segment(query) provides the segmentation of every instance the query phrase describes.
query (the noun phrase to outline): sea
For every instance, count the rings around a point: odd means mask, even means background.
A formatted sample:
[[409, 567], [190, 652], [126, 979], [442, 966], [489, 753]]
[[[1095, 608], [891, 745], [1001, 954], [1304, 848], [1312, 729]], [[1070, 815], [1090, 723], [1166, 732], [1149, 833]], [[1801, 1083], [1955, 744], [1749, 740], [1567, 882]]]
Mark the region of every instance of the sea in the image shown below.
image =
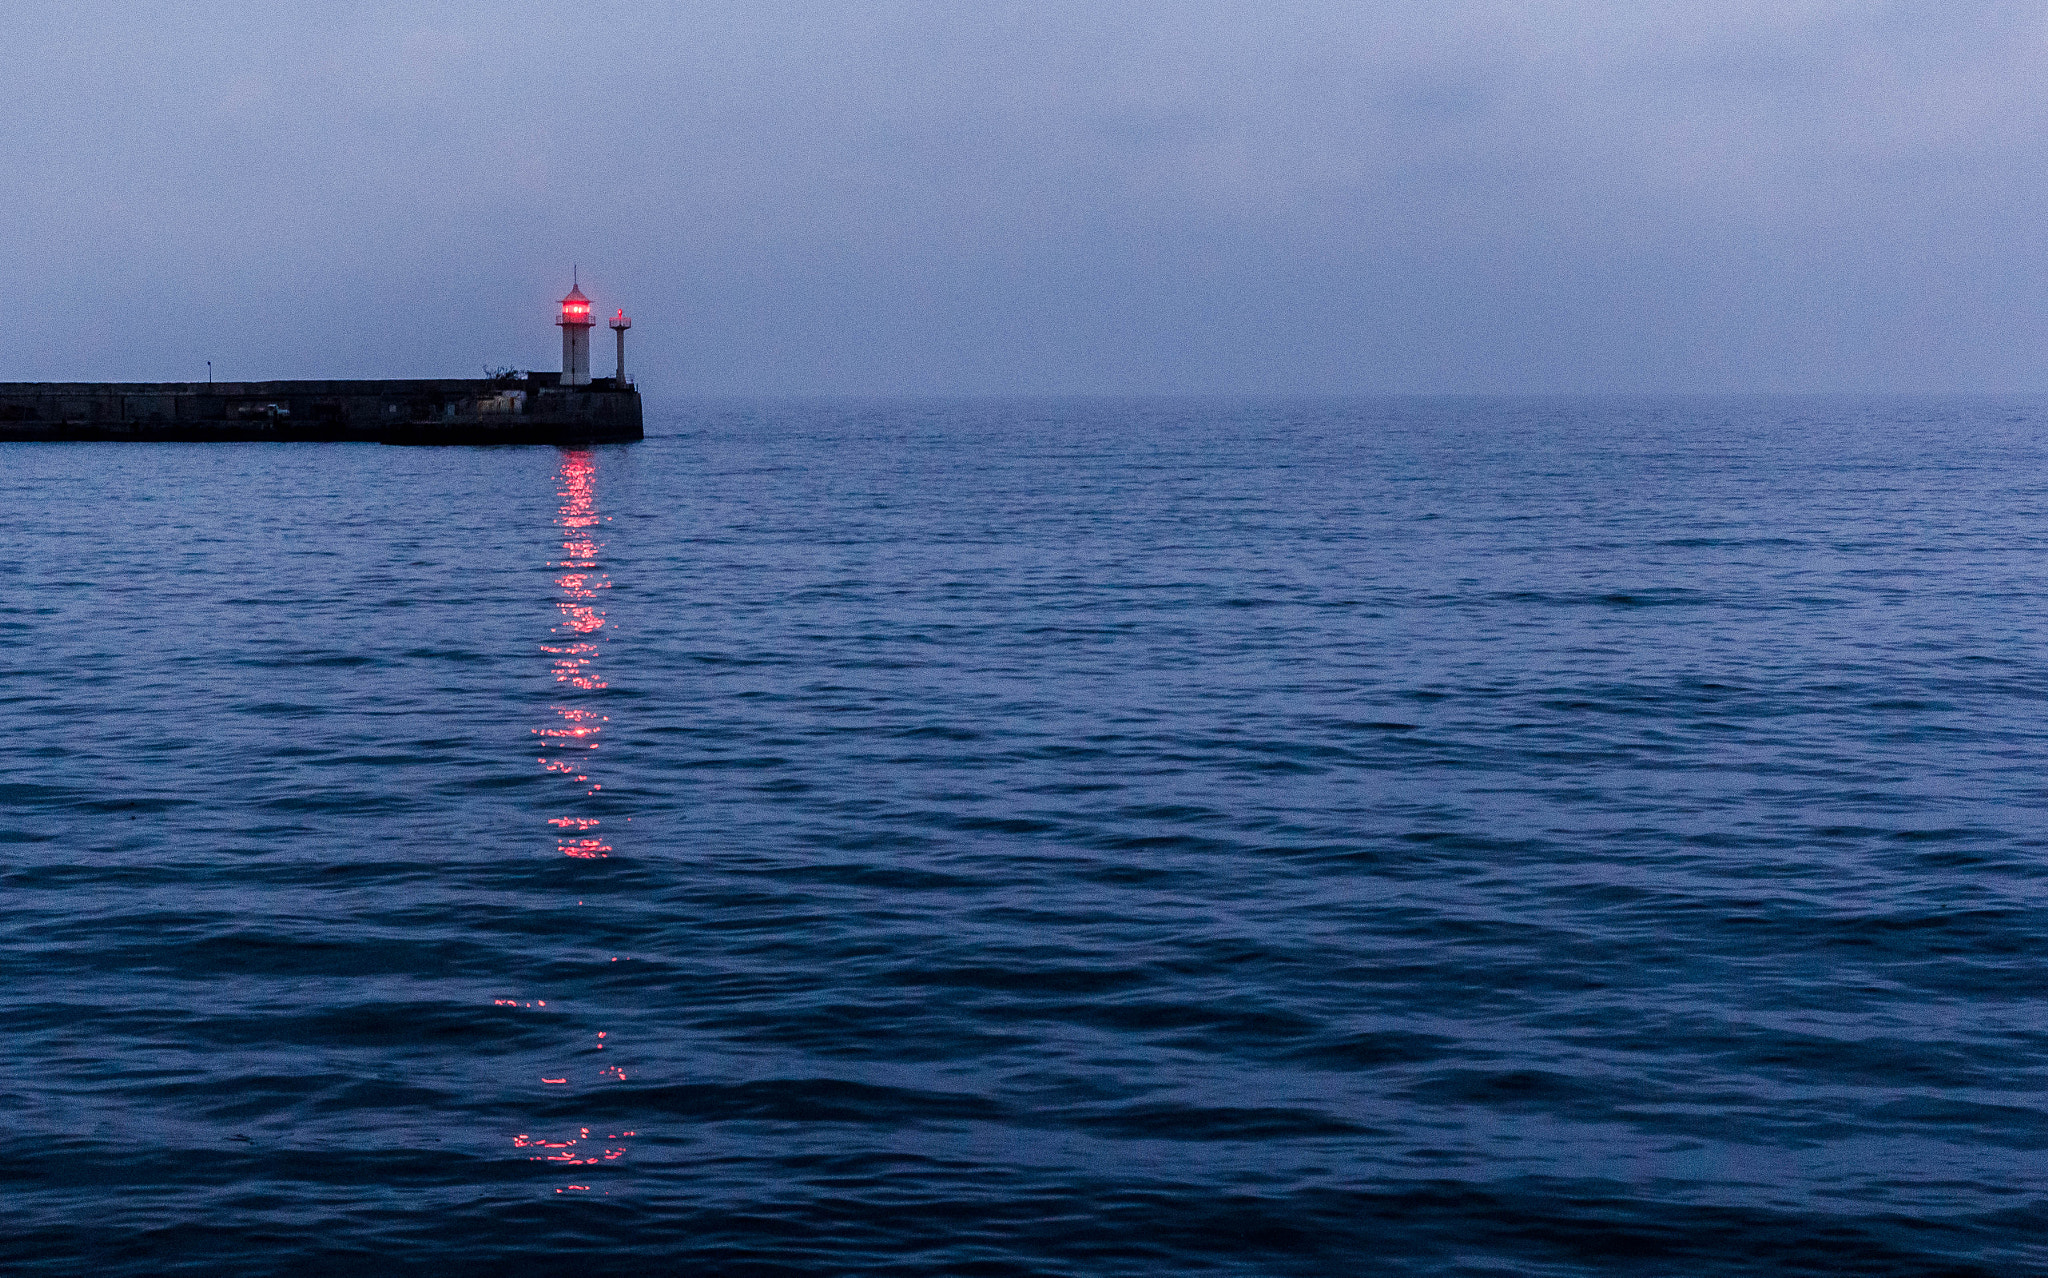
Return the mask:
[[651, 402], [645, 443], [589, 448], [426, 449], [344, 444], [4, 444], [0, 461], [13, 549], [0, 560], [0, 1125], [0, 1272], [57, 1275], [2016, 1275], [2048, 1268], [2048, 400], [1393, 398]]

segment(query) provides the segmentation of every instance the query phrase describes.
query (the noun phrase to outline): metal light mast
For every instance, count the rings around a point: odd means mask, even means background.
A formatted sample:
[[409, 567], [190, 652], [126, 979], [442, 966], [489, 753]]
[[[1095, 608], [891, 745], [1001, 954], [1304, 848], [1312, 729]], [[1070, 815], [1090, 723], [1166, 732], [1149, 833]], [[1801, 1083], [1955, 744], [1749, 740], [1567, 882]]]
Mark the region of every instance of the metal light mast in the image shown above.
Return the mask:
[[617, 368], [615, 380], [618, 388], [622, 390], [628, 385], [625, 358], [625, 333], [632, 325], [631, 319], [627, 317], [621, 308], [608, 324], [616, 334], [617, 344]]

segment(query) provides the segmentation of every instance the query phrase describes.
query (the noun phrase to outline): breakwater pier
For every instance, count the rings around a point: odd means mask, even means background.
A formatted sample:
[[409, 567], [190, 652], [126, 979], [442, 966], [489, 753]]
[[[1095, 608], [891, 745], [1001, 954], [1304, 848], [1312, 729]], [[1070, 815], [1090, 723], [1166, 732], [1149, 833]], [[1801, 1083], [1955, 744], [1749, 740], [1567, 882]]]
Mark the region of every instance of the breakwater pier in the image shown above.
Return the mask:
[[536, 444], [634, 441], [643, 438], [642, 409], [637, 388], [606, 378], [566, 387], [557, 373], [530, 373], [490, 379], [361, 380], [188, 383], [0, 383], [0, 441], [111, 440], [213, 442], [279, 441], [415, 444]]
[[509, 372], [481, 379], [314, 380], [241, 382], [57, 383], [0, 382], [0, 441], [362, 442], [423, 445], [572, 444], [638, 441], [644, 437], [641, 399], [625, 368], [625, 334], [632, 324], [621, 309], [609, 323], [617, 335], [618, 365], [614, 377], [594, 379], [589, 372], [589, 331], [594, 325], [591, 302], [576, 285], [561, 303], [562, 371]]

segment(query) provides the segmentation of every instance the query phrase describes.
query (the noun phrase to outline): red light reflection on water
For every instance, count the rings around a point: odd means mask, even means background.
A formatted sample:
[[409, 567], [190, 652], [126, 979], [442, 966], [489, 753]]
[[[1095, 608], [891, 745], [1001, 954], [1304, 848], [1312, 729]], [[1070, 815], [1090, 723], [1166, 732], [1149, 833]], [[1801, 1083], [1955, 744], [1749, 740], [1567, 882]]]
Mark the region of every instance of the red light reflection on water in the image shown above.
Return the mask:
[[[538, 1153], [529, 1155], [530, 1160], [566, 1163], [572, 1165], [593, 1165], [618, 1159], [628, 1151], [623, 1147], [611, 1148], [599, 1143], [591, 1147], [579, 1148], [591, 1142], [590, 1128], [579, 1128], [579, 1136], [563, 1141], [549, 1141], [522, 1134], [514, 1138], [514, 1147], [560, 1151], [555, 1153]], [[615, 1134], [600, 1139], [615, 1140], [620, 1136]]]
[[[558, 472], [560, 505], [555, 523], [562, 534], [562, 558], [549, 564], [556, 571], [558, 623], [552, 630], [558, 641], [541, 646], [551, 658], [556, 682], [579, 692], [599, 692], [608, 686], [596, 665], [603, 652], [598, 641], [608, 622], [598, 602], [611, 584], [598, 561], [605, 544], [594, 533], [604, 520], [596, 509], [596, 459], [587, 451], [563, 452]], [[553, 705], [557, 720], [549, 726], [532, 730], [552, 753], [536, 758], [545, 770], [587, 785], [586, 798], [603, 788], [589, 779], [590, 755], [598, 749], [608, 717], [591, 708], [570, 704]], [[556, 848], [564, 856], [586, 860], [602, 859], [612, 853], [612, 846], [592, 833], [602, 823], [597, 817], [558, 817], [550, 820], [562, 832]]]
[[[596, 458], [587, 451], [564, 451], [558, 471], [560, 506], [555, 523], [561, 535], [561, 558], [550, 562], [558, 590], [553, 640], [543, 645], [563, 701], [551, 706], [554, 717], [546, 726], [531, 729], [544, 752], [536, 758], [543, 771], [577, 786], [585, 803], [599, 794], [603, 784], [592, 781], [592, 768], [610, 719], [577, 699], [601, 693], [609, 686], [602, 674], [602, 640], [608, 624], [601, 602], [611, 585], [599, 559], [606, 545], [596, 533], [604, 521], [596, 509]], [[563, 1166], [589, 1166], [619, 1160], [628, 1150], [619, 1140], [635, 1134], [629, 1131], [592, 1139], [590, 1128], [580, 1128], [574, 1136], [554, 1140], [522, 1132], [512, 1142], [533, 1160]], [[579, 860], [604, 859], [614, 848], [599, 834], [602, 817], [573, 812], [548, 818], [559, 854]], [[626, 1070], [609, 1065], [588, 1073], [559, 1067], [539, 1079], [543, 1085], [558, 1087], [625, 1082]], [[554, 1192], [589, 1191], [589, 1185], [567, 1184]], [[534, 1007], [516, 1000], [494, 999], [498, 1006]], [[606, 1047], [607, 1032], [596, 1034], [596, 1051]]]

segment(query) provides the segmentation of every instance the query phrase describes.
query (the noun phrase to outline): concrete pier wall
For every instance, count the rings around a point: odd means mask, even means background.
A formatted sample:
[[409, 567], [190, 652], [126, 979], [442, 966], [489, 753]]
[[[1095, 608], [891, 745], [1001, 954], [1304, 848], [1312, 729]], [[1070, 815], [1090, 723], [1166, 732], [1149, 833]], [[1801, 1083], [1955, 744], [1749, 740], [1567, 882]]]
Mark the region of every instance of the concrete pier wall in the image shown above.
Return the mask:
[[642, 408], [637, 390], [605, 378], [580, 387], [561, 387], [559, 373], [532, 373], [517, 378], [183, 383], [0, 383], [0, 441], [61, 440], [203, 441], [361, 441], [400, 444], [581, 443], [632, 441], [643, 438]]

